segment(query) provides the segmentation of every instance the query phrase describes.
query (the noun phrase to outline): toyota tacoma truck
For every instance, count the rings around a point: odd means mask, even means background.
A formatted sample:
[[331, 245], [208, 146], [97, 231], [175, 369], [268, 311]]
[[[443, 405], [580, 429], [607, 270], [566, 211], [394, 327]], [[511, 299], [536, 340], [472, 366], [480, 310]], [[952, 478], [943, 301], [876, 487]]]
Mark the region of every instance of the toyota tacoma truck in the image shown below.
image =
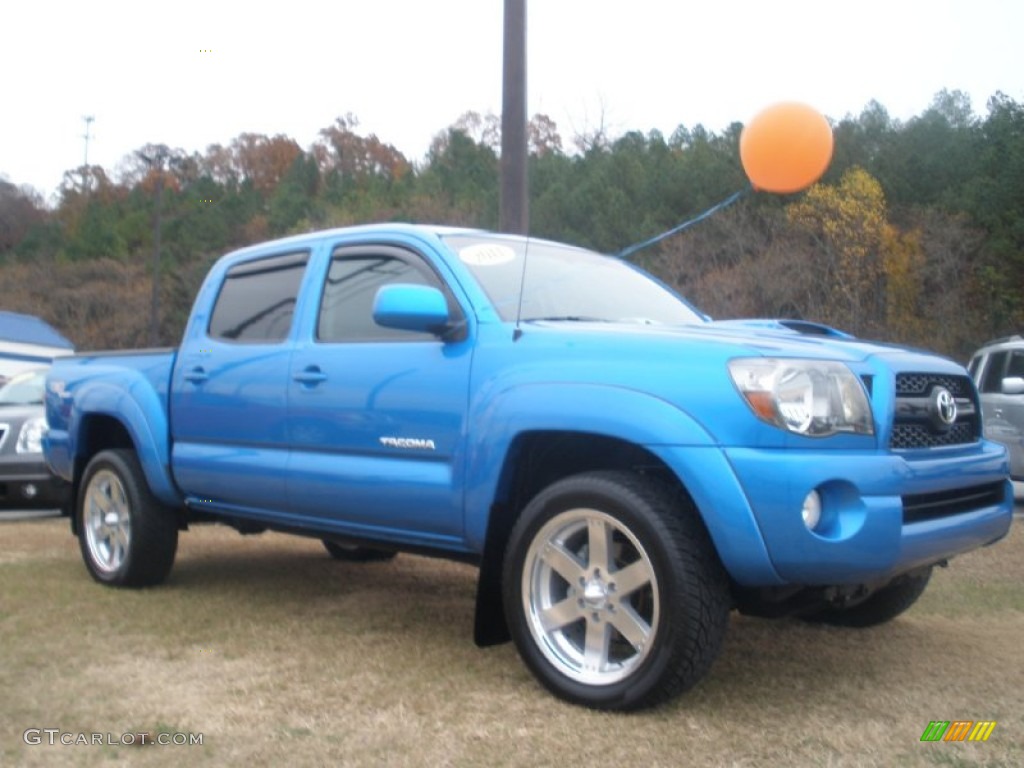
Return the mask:
[[1012, 494], [1005, 448], [984, 438], [977, 390], [960, 364], [920, 351], [864, 341], [823, 326], [798, 321], [711, 321], [662, 283], [619, 258], [543, 240], [460, 229], [392, 224], [339, 229], [287, 238], [229, 253], [215, 264], [201, 287], [178, 349], [78, 355], [55, 363], [47, 379], [45, 456], [52, 471], [72, 485], [67, 511], [90, 575], [106, 585], [133, 587], [159, 584], [172, 568], [179, 532], [198, 522], [219, 521], [246, 533], [273, 530], [314, 537], [336, 558], [373, 561], [404, 551], [460, 559], [479, 565], [474, 636], [481, 646], [513, 639], [526, 666], [554, 695], [593, 708], [627, 710], [653, 705], [686, 690], [706, 675], [721, 646], [731, 610], [863, 628], [890, 620], [915, 603], [936, 565], [1004, 537], [1012, 519]]

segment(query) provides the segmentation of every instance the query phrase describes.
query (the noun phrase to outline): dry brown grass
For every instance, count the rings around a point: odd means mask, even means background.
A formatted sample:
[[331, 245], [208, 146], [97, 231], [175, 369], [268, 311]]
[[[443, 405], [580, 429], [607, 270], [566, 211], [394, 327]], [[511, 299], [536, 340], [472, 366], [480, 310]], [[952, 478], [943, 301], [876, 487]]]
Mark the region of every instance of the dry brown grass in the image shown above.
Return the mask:
[[[1007, 541], [952, 562], [913, 610], [888, 626], [864, 632], [734, 617], [724, 652], [708, 679], [685, 697], [655, 711], [625, 716], [592, 712], [558, 702], [535, 684], [510, 646], [478, 650], [471, 641], [475, 571], [469, 567], [404, 555], [386, 564], [347, 564], [331, 561], [316, 541], [273, 535], [244, 538], [222, 527], [197, 528], [183, 536], [175, 568], [167, 585], [144, 591], [113, 590], [97, 585], [87, 576], [64, 520], [0, 523], [0, 764], [33, 766], [122, 765], [365, 766], [570, 766], [591, 764], [641, 766], [1024, 766], [1024, 531], [1019, 520]], [[202, 732], [203, 746], [28, 746], [21, 737], [26, 728], [58, 728], [66, 733]], [[993, 719], [999, 722], [987, 744], [920, 743], [922, 731], [934, 719]]]

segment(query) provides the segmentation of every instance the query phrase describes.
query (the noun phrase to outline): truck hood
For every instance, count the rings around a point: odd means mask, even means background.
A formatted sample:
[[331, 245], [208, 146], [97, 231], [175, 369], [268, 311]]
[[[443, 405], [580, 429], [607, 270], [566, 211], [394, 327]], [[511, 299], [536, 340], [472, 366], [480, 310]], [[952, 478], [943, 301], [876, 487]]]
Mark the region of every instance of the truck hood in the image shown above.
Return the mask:
[[558, 330], [563, 333], [615, 335], [631, 345], [644, 345], [645, 338], [655, 345], [669, 343], [674, 339], [688, 344], [707, 345], [725, 350], [725, 357], [743, 356], [790, 357], [829, 360], [853, 364], [863, 362], [871, 358], [886, 360], [896, 368], [905, 370], [918, 366], [925, 370], [945, 369], [958, 373], [963, 372], [958, 364], [927, 351], [882, 342], [860, 339], [827, 326], [809, 322], [784, 319], [745, 319], [740, 320], [711, 321], [701, 324], [673, 326], [625, 323], [533, 321], [529, 324]]
[[[800, 439], [760, 420], [744, 404], [730, 373], [729, 362], [741, 358], [785, 358], [843, 363], [872, 389], [871, 404], [878, 425], [890, 424], [899, 374], [930, 374], [966, 378], [966, 370], [954, 361], [923, 351], [854, 338], [846, 334], [805, 326], [796, 329], [780, 321], [707, 322], [673, 326], [625, 322], [618, 323], [547, 320], [524, 322], [513, 365], [504, 359], [497, 387], [510, 388], [525, 382], [547, 384], [554, 378], [573, 385], [582, 383], [642, 393], [677, 407], [700, 425], [714, 443], [726, 446], [780, 447], [805, 443]], [[859, 448], [875, 444], [875, 439], [841, 434], [828, 440], [828, 448]]]

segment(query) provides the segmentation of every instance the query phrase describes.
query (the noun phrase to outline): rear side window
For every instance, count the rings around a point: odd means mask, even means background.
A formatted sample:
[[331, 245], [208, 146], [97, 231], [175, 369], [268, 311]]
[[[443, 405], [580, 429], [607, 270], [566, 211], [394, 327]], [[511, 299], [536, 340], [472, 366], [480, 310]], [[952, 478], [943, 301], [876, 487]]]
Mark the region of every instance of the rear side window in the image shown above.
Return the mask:
[[1001, 392], [1001, 384], [1008, 354], [1007, 350], [990, 354], [981, 384], [981, 392]]
[[242, 263], [229, 269], [214, 307], [208, 332], [211, 337], [227, 341], [244, 342], [280, 342], [289, 335], [299, 289], [308, 259], [308, 252], [299, 252]]

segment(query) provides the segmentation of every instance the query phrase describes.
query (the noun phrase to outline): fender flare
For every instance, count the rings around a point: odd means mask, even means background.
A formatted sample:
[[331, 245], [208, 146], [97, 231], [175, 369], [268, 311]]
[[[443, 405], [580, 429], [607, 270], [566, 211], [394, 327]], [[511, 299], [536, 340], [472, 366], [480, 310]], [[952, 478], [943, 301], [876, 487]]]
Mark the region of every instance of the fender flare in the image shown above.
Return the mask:
[[142, 374], [131, 371], [118, 371], [117, 379], [107, 377], [87, 382], [75, 393], [75, 404], [68, 426], [68, 431], [74, 441], [70, 447], [72, 457], [79, 458], [82, 452], [80, 442], [83, 424], [91, 416], [106, 416], [120, 423], [125, 429], [132, 441], [150, 489], [161, 502], [170, 506], [180, 506], [184, 500], [170, 476], [169, 426], [166, 409], [151, 384]]
[[467, 448], [468, 459], [465, 478], [466, 540], [472, 549], [483, 551], [491, 514], [482, 514], [503, 491], [501, 487], [513, 442], [522, 434], [537, 431], [587, 432], [647, 447], [662, 444], [677, 446], [714, 446], [715, 440], [694, 417], [670, 403], [644, 392], [623, 387], [593, 384], [549, 383], [529, 383], [512, 387], [485, 399], [469, 418], [475, 426]]

